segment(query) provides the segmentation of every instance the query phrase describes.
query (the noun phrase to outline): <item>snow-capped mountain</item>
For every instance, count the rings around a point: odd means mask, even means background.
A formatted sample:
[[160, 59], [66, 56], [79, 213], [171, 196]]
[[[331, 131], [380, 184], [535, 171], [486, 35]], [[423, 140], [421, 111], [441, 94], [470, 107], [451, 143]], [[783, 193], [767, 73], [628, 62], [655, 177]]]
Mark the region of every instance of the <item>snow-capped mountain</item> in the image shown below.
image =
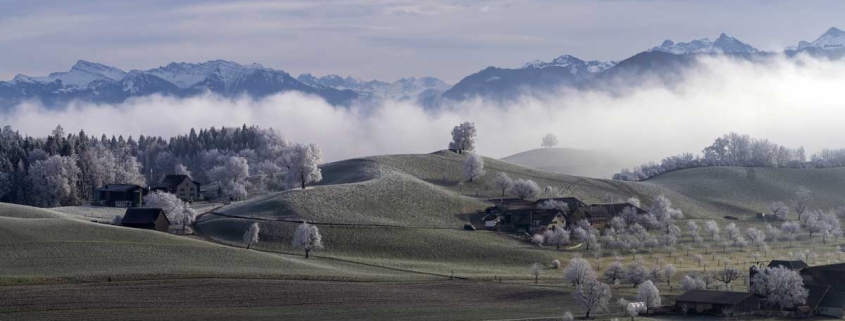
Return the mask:
[[733, 37], [728, 36], [723, 32], [714, 42], [707, 38], [698, 39], [687, 42], [682, 42], [676, 43], [671, 40], [665, 40], [661, 45], [648, 50], [651, 51], [659, 51], [678, 55], [693, 54], [754, 54], [761, 51]]
[[81, 87], [86, 86], [92, 82], [97, 80], [118, 81], [122, 80], [127, 73], [122, 70], [97, 63], [79, 60], [68, 72], [56, 72], [44, 77], [32, 77], [20, 75], [14, 78], [28, 79], [28, 81], [48, 82], [52, 82], [59, 80], [63, 85]]
[[614, 66], [619, 62], [613, 61], [598, 61], [594, 60], [590, 61], [585, 61], [570, 55], [562, 55], [549, 62], [545, 62], [538, 60], [531, 61], [523, 65], [522, 69], [535, 68], [539, 69], [551, 67], [555, 67], [568, 68], [573, 75], [584, 72], [593, 74], [597, 74]]
[[333, 104], [347, 104], [359, 96], [354, 91], [324, 87], [314, 87], [304, 84], [283, 71], [264, 67], [258, 64], [242, 65], [231, 61], [217, 60], [200, 63], [172, 63], [161, 67], [148, 70], [134, 70], [126, 72], [117, 68], [80, 60], [68, 72], [56, 72], [44, 77], [34, 77], [18, 74], [12, 81], [0, 82], [0, 107], [9, 106], [24, 100], [38, 99], [47, 105], [59, 105], [75, 100], [81, 100], [102, 103], [119, 103], [131, 97], [156, 94], [182, 97], [211, 92], [228, 97], [236, 97], [243, 94], [258, 98], [284, 91], [296, 91], [319, 96]]
[[845, 49], [845, 31], [832, 27], [813, 42], [801, 41], [796, 49], [800, 51], [809, 49], [813, 49], [829, 51], [837, 51]]
[[418, 78], [414, 77], [408, 78], [403, 78], [391, 83], [377, 80], [365, 81], [350, 77], [343, 77], [336, 75], [328, 75], [319, 78], [307, 73], [305, 73], [296, 78], [302, 83], [319, 88], [322, 87], [338, 89], [340, 90], [345, 89], [353, 90], [364, 97], [372, 99], [389, 99], [400, 100], [419, 99], [421, 94], [429, 95], [433, 92], [442, 92], [449, 89], [450, 85], [437, 78], [429, 77], [424, 77]]

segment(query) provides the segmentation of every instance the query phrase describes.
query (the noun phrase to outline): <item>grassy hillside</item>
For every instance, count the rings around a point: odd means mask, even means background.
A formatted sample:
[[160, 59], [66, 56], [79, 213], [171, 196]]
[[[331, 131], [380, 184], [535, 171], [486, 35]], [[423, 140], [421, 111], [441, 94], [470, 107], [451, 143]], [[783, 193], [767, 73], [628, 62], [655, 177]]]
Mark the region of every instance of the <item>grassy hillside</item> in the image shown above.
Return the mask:
[[72, 219], [60, 213], [36, 208], [0, 203], [0, 283], [60, 282], [78, 280], [88, 280], [152, 278], [210, 277], [269, 277], [299, 279], [360, 279], [389, 278], [400, 274], [389, 270], [381, 270], [319, 259], [306, 261], [297, 257], [248, 251], [207, 242], [158, 232], [126, 228]]
[[623, 168], [628, 168], [636, 165], [640, 162], [628, 156], [615, 154], [611, 152], [566, 148], [540, 148], [515, 154], [501, 159], [504, 161], [545, 171], [577, 176], [608, 179]]
[[540, 249], [516, 238], [485, 231], [466, 232], [461, 229], [463, 223], [479, 217], [476, 211], [490, 205], [483, 200], [502, 196], [492, 183], [497, 173], [504, 172], [512, 177], [535, 180], [541, 187], [550, 186], [560, 189], [565, 196], [576, 196], [588, 203], [600, 203], [608, 196], [620, 201], [631, 196], [640, 198], [646, 208], [653, 197], [663, 193], [691, 219], [721, 219], [727, 215], [750, 219], [772, 201], [787, 201], [800, 185], [815, 190], [820, 208], [845, 205], [837, 194], [845, 182], [845, 169], [815, 170], [720, 168], [704, 168], [673, 172], [645, 182], [623, 182], [579, 177], [547, 172], [485, 157], [487, 175], [473, 182], [461, 182], [461, 169], [465, 155], [442, 151], [430, 154], [378, 156], [326, 164], [323, 168], [324, 182], [308, 189], [283, 192], [225, 207], [218, 211], [221, 215], [206, 215], [197, 225], [208, 236], [219, 242], [238, 245], [247, 226], [256, 218], [262, 227], [260, 248], [285, 253], [297, 253], [289, 246], [297, 220], [316, 221], [323, 232], [326, 249], [321, 255], [350, 260], [438, 273], [448, 273], [455, 270], [472, 275], [491, 275], [499, 273], [524, 274], [524, 269], [531, 261], [549, 262], [553, 259], [567, 259], [572, 253]]
[[755, 213], [765, 211], [768, 204], [775, 201], [782, 201], [788, 204], [798, 188], [802, 186], [811, 190], [815, 201], [813, 205], [815, 209], [827, 209], [845, 205], [845, 195], [842, 190], [845, 186], [845, 168], [812, 169], [721, 167], [709, 167], [683, 170], [667, 173], [644, 182], [672, 192], [676, 202], [698, 215], [720, 217], [724, 215], [752, 218]]

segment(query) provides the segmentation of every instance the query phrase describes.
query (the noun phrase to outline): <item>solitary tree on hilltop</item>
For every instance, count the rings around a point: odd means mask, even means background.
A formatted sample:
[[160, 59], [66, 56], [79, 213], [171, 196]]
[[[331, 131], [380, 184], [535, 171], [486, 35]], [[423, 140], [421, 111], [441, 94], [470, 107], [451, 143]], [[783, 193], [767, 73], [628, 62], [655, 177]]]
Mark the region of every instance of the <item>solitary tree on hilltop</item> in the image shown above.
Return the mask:
[[471, 153], [466, 159], [463, 165], [463, 175], [465, 180], [469, 182], [473, 182], [473, 180], [482, 177], [486, 172], [484, 168], [484, 161], [482, 157], [475, 153]]
[[550, 148], [556, 146], [560, 143], [559, 142], [558, 138], [553, 134], [552, 133], [548, 133], [543, 137], [542, 142], [542, 147]]
[[322, 174], [319, 165], [323, 160], [322, 152], [316, 144], [296, 144], [293, 148], [285, 160], [285, 165], [288, 170], [285, 179], [289, 186], [294, 186], [299, 185], [301, 189], [305, 189], [305, 185], [312, 182], [318, 182], [322, 180]]
[[469, 122], [464, 122], [459, 125], [454, 127], [452, 131], [452, 140], [449, 145], [449, 149], [457, 150], [461, 154], [465, 149], [470, 151], [474, 150], [476, 137], [477, 133], [476, 128], [474, 124]]
[[309, 258], [310, 250], [323, 248], [322, 237], [317, 227], [306, 222], [302, 222], [296, 229], [293, 241], [293, 246], [304, 250], [306, 259]]

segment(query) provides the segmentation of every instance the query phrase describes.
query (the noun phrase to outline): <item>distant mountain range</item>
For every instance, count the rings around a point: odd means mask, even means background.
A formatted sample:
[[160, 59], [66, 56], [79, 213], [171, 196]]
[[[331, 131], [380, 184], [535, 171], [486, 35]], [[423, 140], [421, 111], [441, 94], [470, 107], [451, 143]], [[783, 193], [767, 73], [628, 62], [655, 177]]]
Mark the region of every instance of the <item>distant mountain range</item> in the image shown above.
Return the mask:
[[[210, 92], [227, 97], [249, 96], [259, 98], [281, 92], [296, 91], [321, 97], [332, 105], [348, 105], [357, 101], [370, 102], [388, 99], [413, 101], [428, 106], [435, 106], [452, 101], [480, 98], [506, 102], [524, 95], [541, 95], [554, 93], [563, 87], [608, 89], [612, 90], [639, 83], [645, 76], [670, 83], [677, 81], [681, 70], [695, 63], [695, 58], [701, 55], [727, 55], [744, 59], [753, 59], [772, 56], [773, 52], [765, 52], [723, 33], [714, 42], [707, 38], [677, 43], [668, 39], [659, 45], [621, 61], [586, 61], [566, 54], [546, 62], [537, 60], [529, 62], [517, 69], [489, 67], [466, 77], [453, 86], [433, 77], [404, 78], [394, 82], [374, 80], [367, 81], [335, 75], [317, 77], [307, 73], [294, 77], [284, 71], [265, 67], [259, 64], [244, 65], [230, 61], [218, 60], [201, 63], [172, 63], [155, 69], [126, 71], [106, 65], [80, 60], [68, 72], [56, 72], [43, 77], [33, 77], [19, 74], [10, 81], [0, 81], [0, 110], [27, 100], [39, 100], [48, 106], [60, 106], [75, 100], [102, 103], [119, 103], [129, 98], [156, 94], [180, 97], [188, 97]], [[785, 49], [784, 53], [789, 56], [805, 53], [813, 56], [839, 59], [845, 56], [845, 32], [836, 28], [832, 28], [812, 42], [802, 41], [796, 46]]]

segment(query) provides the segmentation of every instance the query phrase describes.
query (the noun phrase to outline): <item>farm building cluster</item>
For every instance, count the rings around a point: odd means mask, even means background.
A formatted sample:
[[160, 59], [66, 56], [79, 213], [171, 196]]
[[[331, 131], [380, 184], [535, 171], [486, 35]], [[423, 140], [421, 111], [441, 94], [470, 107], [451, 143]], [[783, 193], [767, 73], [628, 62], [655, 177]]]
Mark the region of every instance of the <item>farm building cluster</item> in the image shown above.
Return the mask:
[[[786, 261], [776, 260], [770, 262], [767, 267], [782, 267], [799, 273], [806, 289], [808, 294], [804, 303], [790, 310], [795, 316], [802, 317], [823, 316], [844, 319], [845, 315], [845, 264], [836, 264], [816, 266], [808, 266], [804, 261]], [[761, 297], [748, 292], [739, 292], [700, 290], [692, 290], [675, 297], [675, 309], [690, 314], [701, 314], [731, 316], [753, 315], [766, 309], [777, 309], [777, 307], [765, 307]], [[753, 280], [754, 275], [760, 270], [756, 267], [752, 267], [749, 272], [749, 280]], [[752, 281], [751, 287], [755, 286]]]
[[143, 206], [143, 197], [153, 191], [161, 191], [170, 193], [175, 195], [181, 199], [189, 202], [202, 199], [202, 195], [200, 189], [200, 183], [196, 182], [186, 175], [167, 175], [160, 183], [146, 187], [129, 184], [107, 184], [95, 190], [93, 205], [115, 207], [139, 207]]
[[128, 227], [168, 232], [170, 223], [163, 208], [145, 207], [144, 197], [150, 193], [157, 191], [169, 193], [186, 202], [191, 202], [202, 199], [201, 185], [186, 175], [166, 175], [159, 183], [146, 187], [130, 184], [107, 184], [95, 190], [92, 205], [99, 206], [128, 208], [120, 221], [120, 225]]
[[594, 228], [603, 229], [613, 217], [620, 215], [627, 207], [633, 210], [638, 214], [646, 214], [646, 211], [634, 205], [627, 203], [593, 204], [589, 205], [574, 197], [565, 197], [561, 198], [547, 198], [533, 201], [514, 198], [494, 199], [489, 201], [495, 204], [485, 210], [483, 220], [486, 229], [510, 233], [525, 233], [534, 234], [558, 228], [570, 229], [571, 225], [581, 220], [587, 220]]

